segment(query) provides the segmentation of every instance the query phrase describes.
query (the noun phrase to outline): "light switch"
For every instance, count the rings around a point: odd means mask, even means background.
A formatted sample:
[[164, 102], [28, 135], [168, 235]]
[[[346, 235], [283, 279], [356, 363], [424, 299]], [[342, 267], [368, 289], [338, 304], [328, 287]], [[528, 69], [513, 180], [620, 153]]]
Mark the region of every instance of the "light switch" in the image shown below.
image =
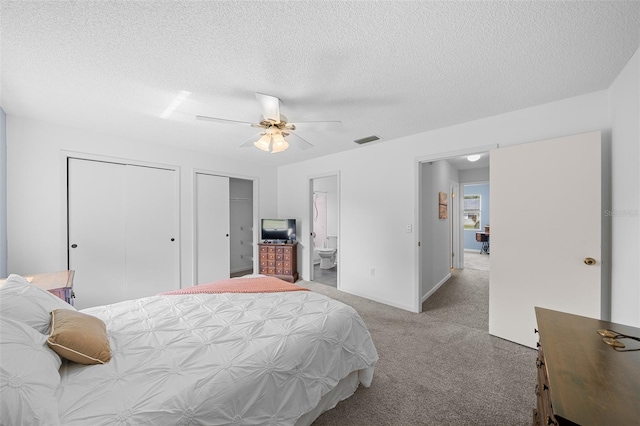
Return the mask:
[[412, 226], [411, 224], [407, 224], [406, 227], [405, 232], [407, 233], [411, 233], [412, 231]]

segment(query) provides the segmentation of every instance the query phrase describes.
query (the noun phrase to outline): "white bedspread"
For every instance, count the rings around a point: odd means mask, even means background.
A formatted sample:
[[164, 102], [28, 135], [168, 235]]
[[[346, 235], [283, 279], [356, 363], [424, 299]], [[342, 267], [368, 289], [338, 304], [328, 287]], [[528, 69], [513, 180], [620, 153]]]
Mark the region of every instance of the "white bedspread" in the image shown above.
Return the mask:
[[313, 409], [321, 397], [352, 371], [359, 371], [360, 382], [365, 386], [370, 385], [378, 355], [365, 325], [355, 310], [345, 304], [316, 293], [301, 291], [280, 293], [173, 295], [152, 297], [82, 310], [105, 321], [112, 350], [112, 359], [108, 364], [89, 366], [65, 363], [60, 370], [61, 384], [57, 394], [61, 425], [138, 424], [170, 425], [191, 424], [221, 425], [238, 424], [294, 424], [301, 415]]

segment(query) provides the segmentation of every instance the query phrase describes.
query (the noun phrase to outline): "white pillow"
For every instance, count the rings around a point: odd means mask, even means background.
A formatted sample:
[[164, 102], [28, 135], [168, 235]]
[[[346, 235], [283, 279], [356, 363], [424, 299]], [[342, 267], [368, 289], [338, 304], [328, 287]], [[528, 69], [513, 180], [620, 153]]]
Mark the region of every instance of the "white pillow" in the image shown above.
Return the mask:
[[58, 405], [55, 394], [60, 382], [60, 376], [58, 370], [61, 364], [61, 358], [46, 345], [47, 337], [26, 324], [15, 320], [0, 318], [0, 358], [2, 362], [0, 366], [0, 425], [59, 425]]
[[50, 330], [51, 312], [56, 309], [69, 309], [76, 310], [75, 308], [58, 297], [49, 292], [31, 284], [23, 277], [13, 274], [7, 278], [5, 282], [0, 288], [0, 318], [8, 318], [20, 321], [29, 325], [41, 333], [49, 334]]

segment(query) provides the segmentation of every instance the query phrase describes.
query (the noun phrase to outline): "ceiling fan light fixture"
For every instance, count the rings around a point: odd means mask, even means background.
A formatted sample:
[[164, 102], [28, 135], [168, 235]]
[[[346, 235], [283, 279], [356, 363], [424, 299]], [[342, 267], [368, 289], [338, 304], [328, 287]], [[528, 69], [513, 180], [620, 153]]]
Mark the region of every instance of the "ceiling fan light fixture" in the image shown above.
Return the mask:
[[271, 135], [267, 134], [264, 134], [260, 139], [255, 142], [254, 143], [254, 144], [257, 148], [266, 152], [270, 152], [271, 142]]
[[271, 153], [277, 153], [285, 151], [289, 147], [289, 143], [285, 140], [282, 134], [277, 134], [272, 136], [272, 142]]

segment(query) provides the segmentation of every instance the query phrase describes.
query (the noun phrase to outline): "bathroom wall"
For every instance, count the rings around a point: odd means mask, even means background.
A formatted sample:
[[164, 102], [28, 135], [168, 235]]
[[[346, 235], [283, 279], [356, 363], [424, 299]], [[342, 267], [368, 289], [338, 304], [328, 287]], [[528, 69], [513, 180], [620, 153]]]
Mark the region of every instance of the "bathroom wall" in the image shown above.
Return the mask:
[[[327, 193], [318, 191], [314, 191], [313, 220], [313, 231], [315, 235], [313, 239], [314, 244], [314, 248], [322, 248], [326, 247], [327, 241]], [[319, 262], [319, 257], [317, 257], [317, 258]]]
[[[314, 206], [314, 231], [316, 234], [314, 241], [314, 247], [322, 248], [329, 246], [328, 236], [338, 236], [338, 209], [337, 186], [337, 176], [328, 176], [330, 177], [318, 178], [313, 180], [314, 197], [315, 201]], [[319, 263], [320, 259], [316, 252], [314, 255], [314, 263]]]

